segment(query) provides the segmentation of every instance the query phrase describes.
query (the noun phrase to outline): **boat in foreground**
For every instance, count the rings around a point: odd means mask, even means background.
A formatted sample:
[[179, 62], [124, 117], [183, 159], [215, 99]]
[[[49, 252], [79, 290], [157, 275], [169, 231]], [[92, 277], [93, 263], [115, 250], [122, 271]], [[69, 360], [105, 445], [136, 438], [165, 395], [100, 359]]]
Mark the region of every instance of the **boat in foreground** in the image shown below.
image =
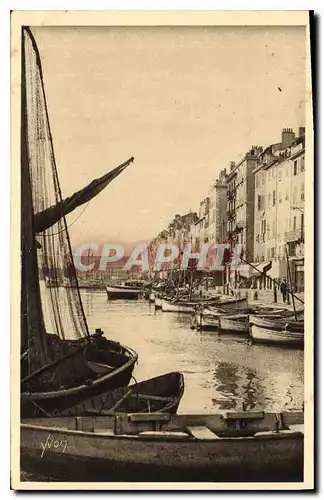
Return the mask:
[[303, 412], [265, 413], [261, 412], [231, 412], [223, 414], [199, 415], [171, 415], [167, 413], [142, 413], [113, 415], [101, 417], [66, 417], [30, 419], [21, 421], [21, 466], [24, 471], [36, 470], [40, 473], [46, 473], [52, 480], [85, 481], [187, 481], [243, 482], [256, 481], [303, 481], [304, 429]]
[[[128, 385], [138, 358], [137, 353], [131, 349], [116, 342], [105, 338], [98, 334], [90, 337], [89, 341], [82, 339], [82, 341], [62, 341], [55, 335], [48, 335], [51, 344], [61, 350], [63, 344], [68, 353], [66, 356], [39, 370], [21, 381], [21, 416], [26, 417], [55, 414], [94, 395]], [[55, 379], [51, 386], [51, 391], [49, 388], [50, 382]]]
[[110, 415], [114, 413], [153, 412], [167, 412], [172, 414], [176, 413], [184, 392], [184, 378], [182, 374], [178, 372], [171, 372], [129, 386], [116, 389], [112, 391], [100, 394], [69, 408], [60, 414], [60, 416], [102, 415]]

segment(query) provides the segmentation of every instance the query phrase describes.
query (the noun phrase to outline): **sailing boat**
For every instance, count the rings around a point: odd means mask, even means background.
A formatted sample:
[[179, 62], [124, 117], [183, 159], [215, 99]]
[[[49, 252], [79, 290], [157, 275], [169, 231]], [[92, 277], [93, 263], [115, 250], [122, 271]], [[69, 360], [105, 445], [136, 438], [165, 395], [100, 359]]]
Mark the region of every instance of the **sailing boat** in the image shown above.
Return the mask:
[[[55, 158], [40, 57], [35, 40], [29, 28], [22, 27], [22, 83], [21, 106], [21, 260], [22, 266], [21, 313], [21, 416], [51, 415], [96, 394], [129, 384], [137, 357], [137, 352], [114, 341], [106, 339], [99, 328], [91, 336], [83, 307], [73, 260], [66, 215], [90, 200], [100, 192], [132, 162], [133, 157], [68, 198], [62, 199]], [[70, 286], [58, 287], [45, 287], [44, 276], [52, 280], [57, 279], [67, 281]]]

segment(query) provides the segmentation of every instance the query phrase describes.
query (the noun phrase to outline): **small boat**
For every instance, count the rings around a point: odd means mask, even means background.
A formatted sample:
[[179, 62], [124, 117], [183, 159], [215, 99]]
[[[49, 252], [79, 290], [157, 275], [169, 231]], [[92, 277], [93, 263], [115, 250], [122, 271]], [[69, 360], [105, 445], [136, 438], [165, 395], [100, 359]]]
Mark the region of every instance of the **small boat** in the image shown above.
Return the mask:
[[249, 317], [249, 323], [261, 327], [269, 329], [273, 329], [282, 330], [284, 329], [286, 324], [288, 323], [292, 325], [295, 324], [301, 326], [303, 331], [304, 323], [302, 315], [298, 316], [301, 318], [295, 321], [295, 316], [287, 315], [259, 315], [251, 314]]
[[[138, 357], [137, 353], [128, 347], [123, 346], [119, 343], [105, 338], [100, 335], [92, 335], [89, 341], [62, 341], [55, 335], [48, 335], [48, 342], [52, 344], [52, 349], [61, 349], [61, 344], [69, 342], [67, 354], [65, 358], [61, 358], [49, 365], [26, 377], [21, 382], [21, 416], [26, 417], [55, 414], [90, 397], [103, 392], [125, 386], [129, 383]], [[55, 380], [56, 388], [49, 389], [51, 379]]]
[[62, 416], [68, 416], [95, 415], [99, 416], [110, 415], [115, 413], [154, 412], [167, 412], [172, 414], [176, 413], [184, 392], [184, 378], [182, 374], [178, 372], [171, 372], [144, 381], [133, 385], [116, 389], [113, 391], [102, 393], [67, 409], [59, 414]]
[[233, 315], [219, 315], [219, 329], [223, 331], [237, 332], [244, 333], [249, 333], [249, 314], [235, 314]]
[[303, 480], [304, 449], [304, 416], [302, 411], [288, 411], [279, 413], [258, 411], [244, 412], [213, 414], [171, 415], [164, 412], [120, 414], [100, 416], [85, 416], [26, 419], [21, 422], [20, 455], [22, 469], [27, 472], [36, 470], [56, 480], [69, 481], [182, 481], [244, 482], [281, 481], [290, 482]]
[[299, 322], [291, 321], [285, 323], [281, 321], [272, 321], [270, 327], [262, 326], [265, 320], [255, 321], [250, 325], [250, 334], [254, 342], [259, 343], [281, 345], [285, 346], [298, 347], [302, 348], [304, 345], [304, 321]]
[[221, 310], [210, 312], [210, 308], [197, 308], [194, 315], [192, 326], [198, 330], [208, 330], [213, 331], [211, 330], [218, 331], [219, 329], [219, 317], [221, 314], [225, 314], [225, 310]]
[[191, 303], [187, 303], [184, 301], [173, 301], [165, 299], [163, 299], [162, 302], [162, 311], [165, 312], [189, 313], [194, 313], [195, 311], [195, 305]]
[[211, 313], [215, 312], [216, 314], [220, 308], [221, 309], [225, 311], [234, 311], [238, 310], [243, 311], [247, 309], [248, 307], [248, 303], [246, 298], [236, 299], [234, 298], [229, 300], [227, 296], [222, 296], [220, 297], [214, 298], [213, 302], [207, 307], [209, 308]]
[[108, 298], [108, 300], [138, 300], [142, 292], [141, 289], [136, 288], [132, 288], [128, 286], [118, 285], [107, 285], [106, 287], [106, 291]]

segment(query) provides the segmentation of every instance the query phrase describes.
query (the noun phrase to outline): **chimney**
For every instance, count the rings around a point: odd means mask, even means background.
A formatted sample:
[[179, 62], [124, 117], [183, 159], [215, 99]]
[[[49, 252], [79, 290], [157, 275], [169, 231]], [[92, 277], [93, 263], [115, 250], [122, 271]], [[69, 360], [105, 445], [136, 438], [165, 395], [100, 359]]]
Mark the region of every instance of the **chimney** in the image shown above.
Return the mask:
[[236, 164], [235, 166], [235, 162], [231, 161], [230, 164], [230, 172], [232, 172], [235, 168]]
[[299, 127], [299, 137], [305, 135], [305, 127]]
[[289, 146], [295, 137], [295, 134], [291, 128], [284, 128], [282, 131], [282, 141], [281, 139], [282, 146]]

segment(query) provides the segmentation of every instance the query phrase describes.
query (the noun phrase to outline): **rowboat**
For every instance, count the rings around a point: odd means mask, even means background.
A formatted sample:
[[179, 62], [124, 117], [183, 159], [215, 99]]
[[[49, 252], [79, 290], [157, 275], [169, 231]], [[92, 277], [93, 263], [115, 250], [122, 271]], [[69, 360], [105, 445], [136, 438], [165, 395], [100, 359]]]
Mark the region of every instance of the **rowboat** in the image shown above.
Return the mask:
[[246, 310], [248, 307], [248, 303], [246, 298], [236, 299], [229, 299], [225, 296], [222, 296], [215, 299], [214, 300], [212, 304], [207, 307], [210, 309], [210, 312], [215, 312], [217, 313], [219, 308], [226, 311], [232, 311], [241, 310], [239, 311]]
[[284, 323], [280, 321], [278, 322], [272, 322], [271, 327], [262, 326], [262, 320], [258, 321], [255, 321], [250, 327], [250, 334], [254, 342], [259, 343], [283, 345], [295, 347], [304, 347], [304, 322], [290, 322]]
[[138, 300], [138, 299], [142, 292], [141, 289], [128, 287], [128, 286], [107, 285], [106, 287], [106, 291], [108, 298], [108, 300]]
[[191, 303], [182, 302], [174, 301], [163, 299], [162, 302], [162, 311], [165, 312], [189, 313], [194, 313], [195, 309], [195, 305]]
[[[124, 346], [117, 342], [106, 339], [100, 335], [93, 335], [89, 342], [69, 341], [69, 353], [63, 358], [26, 377], [21, 382], [21, 417], [28, 417], [42, 415], [50, 416], [95, 395], [121, 387], [127, 386], [131, 378], [138, 357], [137, 353], [130, 348]], [[62, 341], [55, 335], [47, 335], [52, 345], [52, 349], [59, 348]], [[56, 388], [48, 389], [51, 378], [55, 378]], [[64, 386], [60, 388], [60, 380], [65, 381]]]
[[109, 415], [102, 417], [83, 416], [29, 419], [21, 421], [21, 466], [25, 472], [36, 470], [55, 480], [70, 481], [211, 481], [219, 482], [303, 481], [304, 412], [255, 412], [230, 412], [222, 414], [186, 415], [171, 415], [167, 413], [140, 413]]
[[227, 331], [234, 332], [232, 331], [243, 333], [249, 333], [249, 314], [235, 314], [233, 315], [219, 315], [219, 329], [223, 331]]
[[219, 315], [222, 313], [214, 314], [208, 314], [207, 310], [202, 310], [201, 313], [198, 309], [195, 313], [193, 321], [193, 327], [197, 329], [198, 330], [208, 330], [213, 331], [211, 330], [218, 331], [219, 329]]
[[177, 410], [184, 392], [184, 379], [182, 374], [178, 372], [171, 372], [126, 387], [116, 389], [106, 393], [102, 393], [67, 409], [59, 414], [62, 416], [68, 416], [95, 415], [99, 416], [110, 415], [114, 413], [153, 412], [166, 412], [174, 414]]

